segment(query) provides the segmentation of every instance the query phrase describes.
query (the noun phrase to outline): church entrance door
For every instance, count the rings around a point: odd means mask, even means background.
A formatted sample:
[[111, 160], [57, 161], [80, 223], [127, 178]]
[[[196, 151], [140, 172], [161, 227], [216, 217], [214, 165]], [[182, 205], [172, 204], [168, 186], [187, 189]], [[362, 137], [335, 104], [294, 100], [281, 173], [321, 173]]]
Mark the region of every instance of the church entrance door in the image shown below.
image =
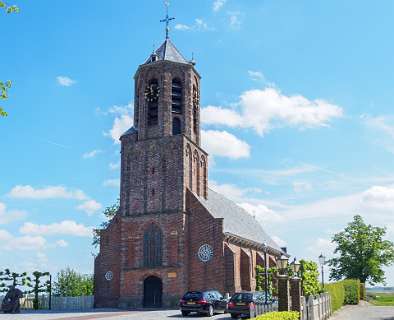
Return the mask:
[[162, 281], [160, 278], [153, 276], [148, 276], [144, 281], [144, 298], [143, 303], [144, 307], [153, 308], [160, 308], [162, 305]]

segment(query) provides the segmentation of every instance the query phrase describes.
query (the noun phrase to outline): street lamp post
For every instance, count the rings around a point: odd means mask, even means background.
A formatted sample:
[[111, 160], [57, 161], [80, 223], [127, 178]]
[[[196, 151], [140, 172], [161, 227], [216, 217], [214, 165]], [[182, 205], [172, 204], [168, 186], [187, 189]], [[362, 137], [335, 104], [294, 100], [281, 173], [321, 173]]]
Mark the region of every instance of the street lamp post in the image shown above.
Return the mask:
[[326, 262], [326, 258], [321, 252], [321, 255], [319, 257], [319, 262], [321, 266], [321, 270], [322, 284], [323, 290], [324, 288], [324, 266]]
[[264, 274], [265, 280], [264, 278], [265, 292], [265, 304], [269, 303], [268, 302], [268, 284], [269, 286], [268, 279], [268, 261], [267, 248], [267, 244], [265, 243], [263, 244], [264, 248], [264, 262], [265, 266], [264, 270]]

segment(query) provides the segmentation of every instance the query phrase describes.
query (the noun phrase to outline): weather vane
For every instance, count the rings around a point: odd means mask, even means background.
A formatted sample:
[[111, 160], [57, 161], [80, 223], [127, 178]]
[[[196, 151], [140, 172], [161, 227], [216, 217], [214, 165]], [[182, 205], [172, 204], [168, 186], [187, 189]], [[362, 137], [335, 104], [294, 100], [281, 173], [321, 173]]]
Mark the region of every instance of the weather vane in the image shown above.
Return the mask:
[[166, 24], [166, 39], [169, 39], [169, 25], [170, 21], [175, 19], [175, 17], [169, 17], [169, 12], [168, 14], [170, 4], [169, 0], [165, 0], [164, 2], [166, 9], [166, 15], [165, 19], [160, 20], [160, 22], [165, 22]]

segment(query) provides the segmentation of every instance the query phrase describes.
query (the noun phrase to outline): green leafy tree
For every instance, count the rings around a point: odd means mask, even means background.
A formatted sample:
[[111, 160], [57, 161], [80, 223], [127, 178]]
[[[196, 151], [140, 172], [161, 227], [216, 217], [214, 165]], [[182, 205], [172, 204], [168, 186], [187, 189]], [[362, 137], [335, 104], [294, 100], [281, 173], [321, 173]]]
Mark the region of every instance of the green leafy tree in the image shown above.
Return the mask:
[[[12, 84], [10, 80], [4, 82], [0, 80], [0, 100], [6, 100], [8, 97], [8, 89], [12, 87], [11, 86]], [[0, 0], [0, 10], [5, 10], [6, 13], [17, 13], [19, 12], [19, 8], [17, 6], [13, 5], [7, 5], [4, 1]], [[4, 109], [0, 106], [0, 117], [4, 117], [8, 115], [7, 114]]]
[[104, 216], [106, 217], [106, 221], [102, 222], [99, 227], [100, 228], [94, 229], [93, 230], [93, 238], [92, 245], [95, 247], [99, 246], [100, 242], [100, 234], [101, 230], [106, 229], [112, 220], [118, 212], [120, 207], [120, 203], [119, 198], [116, 203], [111, 206], [106, 207], [103, 212]]
[[318, 294], [321, 290], [320, 284], [318, 279], [319, 275], [318, 266], [315, 262], [311, 261], [304, 260], [300, 260], [300, 265], [301, 263], [300, 269], [302, 281], [302, 285], [303, 293], [306, 296], [314, 295]]
[[360, 215], [356, 215], [351, 223], [349, 223], [345, 230], [334, 235], [332, 242], [336, 244], [336, 250], [333, 252], [339, 256], [330, 260], [329, 264], [331, 268], [330, 279], [334, 280], [349, 279], [358, 279], [363, 283], [369, 282], [372, 285], [385, 282], [385, 274], [382, 268], [394, 264], [394, 246], [392, 242], [383, 239], [386, 233], [386, 229], [366, 224]]
[[[40, 309], [39, 308], [39, 294], [45, 292], [50, 293], [50, 288], [51, 284], [49, 278], [49, 272], [44, 272], [34, 271], [33, 274], [33, 279], [27, 283], [27, 287], [33, 288], [27, 293], [34, 293], [33, 308], [36, 310]], [[42, 278], [44, 278], [44, 277], [48, 279], [44, 282], [42, 282]]]
[[70, 268], [66, 268], [65, 270], [61, 270], [57, 275], [57, 280], [54, 284], [54, 291], [55, 295], [62, 296], [79, 296], [92, 295], [94, 286], [93, 283], [93, 276], [89, 275], [83, 275], [78, 273]]
[[0, 272], [0, 292], [4, 292], [8, 291], [8, 287], [12, 285], [13, 286], [17, 287], [18, 286], [26, 286], [30, 280], [30, 278], [28, 277], [26, 272], [20, 273], [12, 272], [8, 269], [4, 269], [6, 270]]

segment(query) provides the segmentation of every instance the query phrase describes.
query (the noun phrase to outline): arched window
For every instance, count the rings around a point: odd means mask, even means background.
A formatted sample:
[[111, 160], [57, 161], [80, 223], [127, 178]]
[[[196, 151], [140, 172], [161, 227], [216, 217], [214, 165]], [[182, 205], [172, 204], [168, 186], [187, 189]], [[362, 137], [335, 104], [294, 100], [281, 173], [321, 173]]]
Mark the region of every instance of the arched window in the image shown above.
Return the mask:
[[172, 112], [177, 113], [182, 113], [182, 84], [180, 80], [176, 78], [172, 80]]
[[187, 144], [186, 152], [186, 156], [188, 160], [189, 173], [188, 176], [188, 186], [190, 191], [192, 191], [193, 178], [192, 161], [192, 153], [191, 148], [189, 144]]
[[207, 170], [206, 161], [204, 156], [201, 156], [201, 179], [202, 191], [201, 193], [204, 198], [207, 198]]
[[175, 135], [181, 134], [181, 121], [178, 117], [174, 117], [173, 119], [172, 128], [172, 134]]
[[162, 233], [159, 227], [153, 224], [151, 224], [147, 229], [144, 234], [144, 267], [156, 267], [162, 265]]
[[145, 98], [147, 102], [148, 109], [147, 122], [148, 126], [158, 125], [158, 103], [160, 92], [159, 84], [157, 79], [153, 79], [151, 80], [150, 80], [146, 88], [145, 89]]

